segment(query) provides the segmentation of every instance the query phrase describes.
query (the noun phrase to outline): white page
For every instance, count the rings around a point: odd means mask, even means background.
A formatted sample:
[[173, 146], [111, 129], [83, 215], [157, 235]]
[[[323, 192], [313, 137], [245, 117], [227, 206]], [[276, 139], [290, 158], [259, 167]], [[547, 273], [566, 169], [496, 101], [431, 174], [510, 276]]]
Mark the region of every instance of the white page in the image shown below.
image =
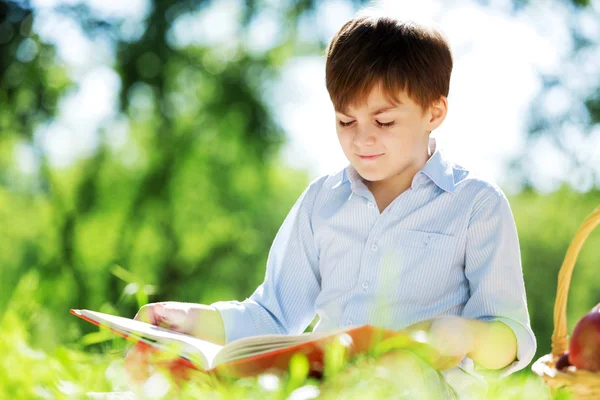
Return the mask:
[[180, 355], [205, 369], [210, 369], [218, 365], [261, 354], [324, 338], [357, 328], [357, 326], [349, 326], [330, 331], [305, 333], [298, 335], [275, 334], [246, 337], [238, 339], [226, 345], [225, 347], [184, 334], [135, 320], [94, 311], [86, 310], [73, 310], [90, 319], [98, 322], [117, 331], [133, 336], [146, 343], [161, 349], [166, 349], [168, 344], [181, 344]]
[[[214, 360], [219, 352], [223, 347], [210, 342], [177, 332], [135, 320], [112, 315], [88, 310], [74, 310], [84, 316], [101, 323], [113, 329], [141, 339], [147, 338], [159, 341], [159, 347], [163, 349], [167, 348], [167, 344], [181, 344], [181, 355], [188, 359], [200, 358], [202, 363], [201, 367], [208, 369], [212, 368]], [[154, 344], [150, 341], [144, 340], [148, 344]]]
[[223, 349], [216, 357], [214, 361], [215, 366], [237, 360], [281, 349], [335, 335], [356, 328], [356, 326], [349, 326], [330, 331], [305, 333], [298, 335], [265, 335], [249, 337], [238, 339], [226, 345]]

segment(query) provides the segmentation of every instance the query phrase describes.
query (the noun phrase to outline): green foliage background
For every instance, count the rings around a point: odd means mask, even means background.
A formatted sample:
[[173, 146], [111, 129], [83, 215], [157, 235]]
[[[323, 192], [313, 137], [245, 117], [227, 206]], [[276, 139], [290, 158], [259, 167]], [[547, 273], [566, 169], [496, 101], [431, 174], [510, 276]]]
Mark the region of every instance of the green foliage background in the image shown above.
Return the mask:
[[[277, 45], [261, 54], [250, 53], [241, 42], [226, 50], [219, 46], [175, 47], [167, 41], [169, 29], [177, 16], [207, 7], [210, 1], [155, 1], [144, 21], [144, 33], [136, 40], [126, 40], [115, 33], [121, 21], [99, 21], [85, 5], [61, 10], [74, 15], [90, 34], [111, 35], [115, 50], [114, 70], [120, 75], [119, 109], [114, 119], [104, 122], [98, 131], [99, 143], [93, 154], [67, 167], [52, 166], [35, 132], [38, 127], [53, 122], [62, 98], [76, 88], [52, 44], [44, 43], [31, 28], [35, 15], [25, 1], [0, 1], [0, 352], [0, 398], [59, 398], [85, 390], [106, 391], [124, 388], [120, 370], [125, 342], [69, 315], [69, 308], [87, 308], [133, 317], [139, 306], [150, 301], [173, 300], [205, 303], [248, 296], [262, 281], [268, 250], [281, 222], [308, 181], [307, 173], [286, 168], [278, 153], [285, 140], [261, 94], [288, 58], [300, 54], [317, 54], [325, 43], [307, 43], [296, 36], [299, 16], [313, 11], [316, 1], [293, 1], [278, 10], [286, 26]], [[538, 357], [549, 352], [557, 275], [570, 240], [587, 214], [600, 204], [600, 191], [580, 193], [566, 187], [545, 196], [530, 189], [510, 198], [519, 233], [532, 326], [538, 338]], [[579, 259], [571, 287], [568, 312], [570, 327], [596, 303], [600, 282], [594, 273], [599, 261], [600, 232], [591, 235]], [[32, 174], [19, 170], [14, 153], [23, 146], [36, 155], [38, 168]], [[238, 33], [240, 38], [262, 3], [247, 0]], [[125, 129], [127, 139], [121, 147], [112, 145], [110, 130]], [[33, 57], [19, 56], [20, 50], [34, 43]], [[517, 382], [514, 397], [520, 399], [519, 388], [538, 384]], [[250, 385], [257, 397], [266, 394], [256, 382]], [[526, 370], [518, 379], [532, 379]]]

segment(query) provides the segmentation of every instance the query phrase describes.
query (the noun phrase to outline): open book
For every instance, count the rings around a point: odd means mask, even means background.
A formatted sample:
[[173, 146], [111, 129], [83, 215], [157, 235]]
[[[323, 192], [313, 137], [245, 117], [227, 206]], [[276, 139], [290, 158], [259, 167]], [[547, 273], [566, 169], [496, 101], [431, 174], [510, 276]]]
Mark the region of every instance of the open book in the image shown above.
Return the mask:
[[71, 313], [94, 324], [108, 329], [129, 340], [140, 342], [160, 350], [175, 351], [182, 362], [192, 368], [234, 377], [253, 376], [270, 369], [287, 369], [291, 357], [298, 352], [305, 354], [310, 362], [311, 369], [318, 370], [322, 368], [324, 351], [327, 345], [337, 338], [342, 340], [347, 344], [350, 355], [369, 351], [378, 343], [391, 348], [425, 349], [427, 345], [404, 333], [394, 331], [369, 325], [344, 327], [333, 331], [305, 333], [298, 335], [283, 335], [279, 334], [255, 336], [238, 339], [222, 346], [174, 331], [131, 319], [93, 311], [70, 309]]

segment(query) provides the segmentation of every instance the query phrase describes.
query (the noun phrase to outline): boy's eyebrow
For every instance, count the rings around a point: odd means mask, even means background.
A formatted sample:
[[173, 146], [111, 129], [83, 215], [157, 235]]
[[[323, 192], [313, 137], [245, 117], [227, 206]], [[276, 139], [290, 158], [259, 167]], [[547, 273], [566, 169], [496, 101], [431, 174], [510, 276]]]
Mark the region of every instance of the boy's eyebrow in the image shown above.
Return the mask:
[[[385, 112], [394, 109], [398, 107], [396, 106], [390, 106], [388, 107], [384, 107], [370, 113], [371, 116], [374, 116]], [[337, 112], [347, 116], [349, 116], [350, 115], [345, 113], [347, 112], [337, 110], [339, 111], [335, 111]]]
[[397, 108], [397, 106], [388, 106], [390, 107], [385, 107], [377, 110], [371, 113], [372, 116], [374, 116], [382, 113], [389, 110]]

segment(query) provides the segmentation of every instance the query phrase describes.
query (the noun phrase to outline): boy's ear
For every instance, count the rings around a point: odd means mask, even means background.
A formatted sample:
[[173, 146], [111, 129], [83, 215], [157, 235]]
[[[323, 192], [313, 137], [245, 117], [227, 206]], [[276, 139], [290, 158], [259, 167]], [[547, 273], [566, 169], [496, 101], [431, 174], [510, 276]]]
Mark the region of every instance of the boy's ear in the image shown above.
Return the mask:
[[429, 110], [427, 114], [428, 121], [427, 122], [427, 131], [432, 131], [439, 127], [444, 120], [447, 114], [447, 106], [448, 108], [447, 99], [445, 96], [441, 96], [440, 99], [430, 106]]

